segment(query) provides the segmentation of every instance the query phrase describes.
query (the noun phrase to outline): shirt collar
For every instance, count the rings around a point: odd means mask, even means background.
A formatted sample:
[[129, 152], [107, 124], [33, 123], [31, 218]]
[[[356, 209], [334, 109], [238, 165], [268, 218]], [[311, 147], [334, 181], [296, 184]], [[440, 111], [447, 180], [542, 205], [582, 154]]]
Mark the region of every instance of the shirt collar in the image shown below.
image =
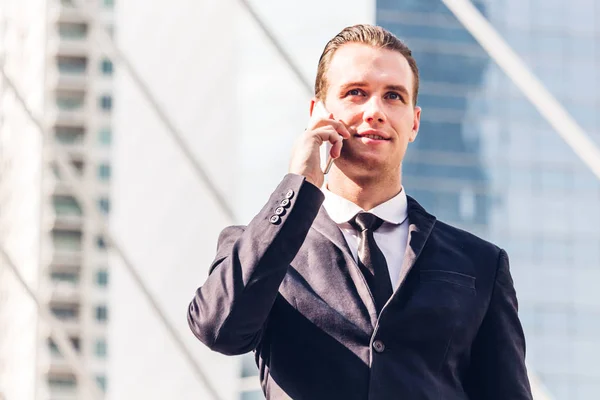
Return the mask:
[[[362, 208], [348, 200], [330, 191], [325, 187], [322, 188], [325, 198], [323, 205], [329, 216], [338, 224], [349, 222], [358, 212], [365, 212]], [[368, 211], [389, 223], [396, 224], [400, 224], [407, 218], [407, 197], [404, 189], [402, 186], [400, 193], [383, 203]]]

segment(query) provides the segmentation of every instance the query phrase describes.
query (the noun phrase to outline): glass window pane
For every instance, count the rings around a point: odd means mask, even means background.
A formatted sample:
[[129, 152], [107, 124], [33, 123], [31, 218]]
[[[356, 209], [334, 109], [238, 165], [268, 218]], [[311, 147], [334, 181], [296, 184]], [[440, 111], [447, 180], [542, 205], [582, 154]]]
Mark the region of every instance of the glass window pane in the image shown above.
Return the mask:
[[75, 272], [52, 272], [51, 274], [51, 278], [52, 282], [61, 282], [78, 283], [79, 281], [79, 273]]
[[73, 375], [59, 375], [55, 376], [48, 376], [48, 384], [51, 389], [71, 389], [76, 387], [77, 385], [76, 377]]
[[58, 250], [69, 251], [80, 251], [82, 242], [82, 233], [79, 231], [63, 231], [53, 230], [52, 235], [54, 248]]
[[252, 392], [246, 391], [248, 392], [242, 392], [240, 396], [240, 400], [263, 400], [266, 398], [265, 397], [261, 391], [250, 391]]
[[241, 363], [241, 376], [244, 377], [258, 376], [259, 372], [253, 354], [247, 354], [242, 356]]
[[113, 71], [113, 65], [112, 61], [108, 59], [104, 59], [101, 63], [101, 70], [104, 75], [112, 75]]
[[108, 95], [104, 95], [100, 97], [100, 106], [102, 110], [109, 111], [112, 109], [112, 104], [113, 106], [112, 96]]
[[87, 58], [78, 56], [58, 56], [56, 60], [58, 69], [61, 74], [83, 74], [86, 72], [87, 62]]
[[100, 249], [105, 249], [106, 247], [106, 243], [103, 237], [102, 236], [98, 236], [96, 240], [97, 247]]
[[79, 144], [83, 142], [85, 133], [85, 129], [82, 127], [80, 127], [56, 126], [54, 130], [55, 136], [57, 142], [63, 144]]
[[96, 341], [95, 352], [96, 356], [100, 358], [105, 358], [107, 353], [107, 344], [105, 339], [100, 339]]
[[53, 197], [54, 212], [55, 210], [56, 215], [65, 216], [82, 216], [82, 211], [77, 201], [73, 197], [69, 196], [61, 196], [57, 195]]
[[60, 91], [56, 93], [56, 104], [59, 110], [66, 111], [80, 110], [84, 107], [85, 97], [85, 93], [77, 91]]
[[110, 128], [104, 128], [100, 130], [99, 135], [99, 140], [101, 144], [106, 145], [110, 145], [112, 140], [112, 132]]
[[84, 38], [87, 34], [87, 24], [83, 23], [60, 22], [58, 26], [58, 33], [61, 38], [66, 39], [79, 39]]
[[110, 211], [110, 202], [108, 198], [101, 198], [98, 200], [98, 204], [101, 212], [105, 214], [108, 214]]
[[96, 282], [98, 286], [105, 287], [108, 285], [108, 271], [103, 269], [97, 272], [96, 277]]
[[104, 375], [100, 375], [96, 377], [96, 380], [99, 388], [104, 392], [106, 391], [106, 378]]
[[96, 309], [96, 320], [99, 322], [103, 322], [107, 321], [107, 313], [108, 315], [107, 307], [102, 305], [103, 306], [97, 306]]
[[111, 166], [105, 163], [103, 163], [99, 165], [98, 170], [98, 175], [101, 180], [109, 180], [111, 175]]

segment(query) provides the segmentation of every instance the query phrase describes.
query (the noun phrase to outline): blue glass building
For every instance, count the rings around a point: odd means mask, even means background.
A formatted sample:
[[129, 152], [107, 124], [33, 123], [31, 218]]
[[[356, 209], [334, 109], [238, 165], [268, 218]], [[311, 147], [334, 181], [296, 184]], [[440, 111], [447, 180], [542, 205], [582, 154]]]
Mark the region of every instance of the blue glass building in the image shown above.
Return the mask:
[[[423, 108], [420, 135], [410, 148], [403, 167], [404, 185], [409, 193], [438, 218], [491, 240], [508, 251], [520, 303], [520, 315], [527, 336], [527, 363], [556, 400], [600, 399], [600, 299], [600, 183], [440, 0], [377, 0], [377, 23], [403, 39], [413, 51], [421, 72], [421, 89], [418, 103]], [[482, 0], [473, 2], [596, 143], [600, 142], [600, 18], [600, 3], [593, 0]]]

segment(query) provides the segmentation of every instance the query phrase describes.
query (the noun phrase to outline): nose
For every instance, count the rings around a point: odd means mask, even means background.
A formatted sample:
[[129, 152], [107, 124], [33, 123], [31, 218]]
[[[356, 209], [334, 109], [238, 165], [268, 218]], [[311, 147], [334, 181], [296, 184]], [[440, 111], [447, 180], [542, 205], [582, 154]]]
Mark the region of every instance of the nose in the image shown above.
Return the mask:
[[364, 121], [370, 124], [375, 123], [382, 123], [386, 121], [385, 115], [383, 111], [383, 107], [380, 100], [377, 97], [373, 96], [369, 101], [365, 103], [365, 106], [363, 116]]

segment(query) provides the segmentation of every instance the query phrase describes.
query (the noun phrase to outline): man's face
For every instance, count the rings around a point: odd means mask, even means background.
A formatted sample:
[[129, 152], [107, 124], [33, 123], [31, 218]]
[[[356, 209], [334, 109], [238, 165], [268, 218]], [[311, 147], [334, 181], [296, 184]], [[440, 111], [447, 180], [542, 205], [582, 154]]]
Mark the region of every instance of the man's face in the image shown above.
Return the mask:
[[325, 105], [334, 118], [343, 121], [348, 127], [353, 137], [344, 141], [340, 158], [336, 162], [336, 167], [349, 177], [365, 177], [377, 174], [398, 173], [409, 142], [415, 141], [420, 121], [420, 107], [413, 107], [413, 73], [405, 57], [399, 52], [386, 49], [380, 49], [362, 44], [350, 43], [342, 46], [335, 52], [326, 73], [327, 89]]

